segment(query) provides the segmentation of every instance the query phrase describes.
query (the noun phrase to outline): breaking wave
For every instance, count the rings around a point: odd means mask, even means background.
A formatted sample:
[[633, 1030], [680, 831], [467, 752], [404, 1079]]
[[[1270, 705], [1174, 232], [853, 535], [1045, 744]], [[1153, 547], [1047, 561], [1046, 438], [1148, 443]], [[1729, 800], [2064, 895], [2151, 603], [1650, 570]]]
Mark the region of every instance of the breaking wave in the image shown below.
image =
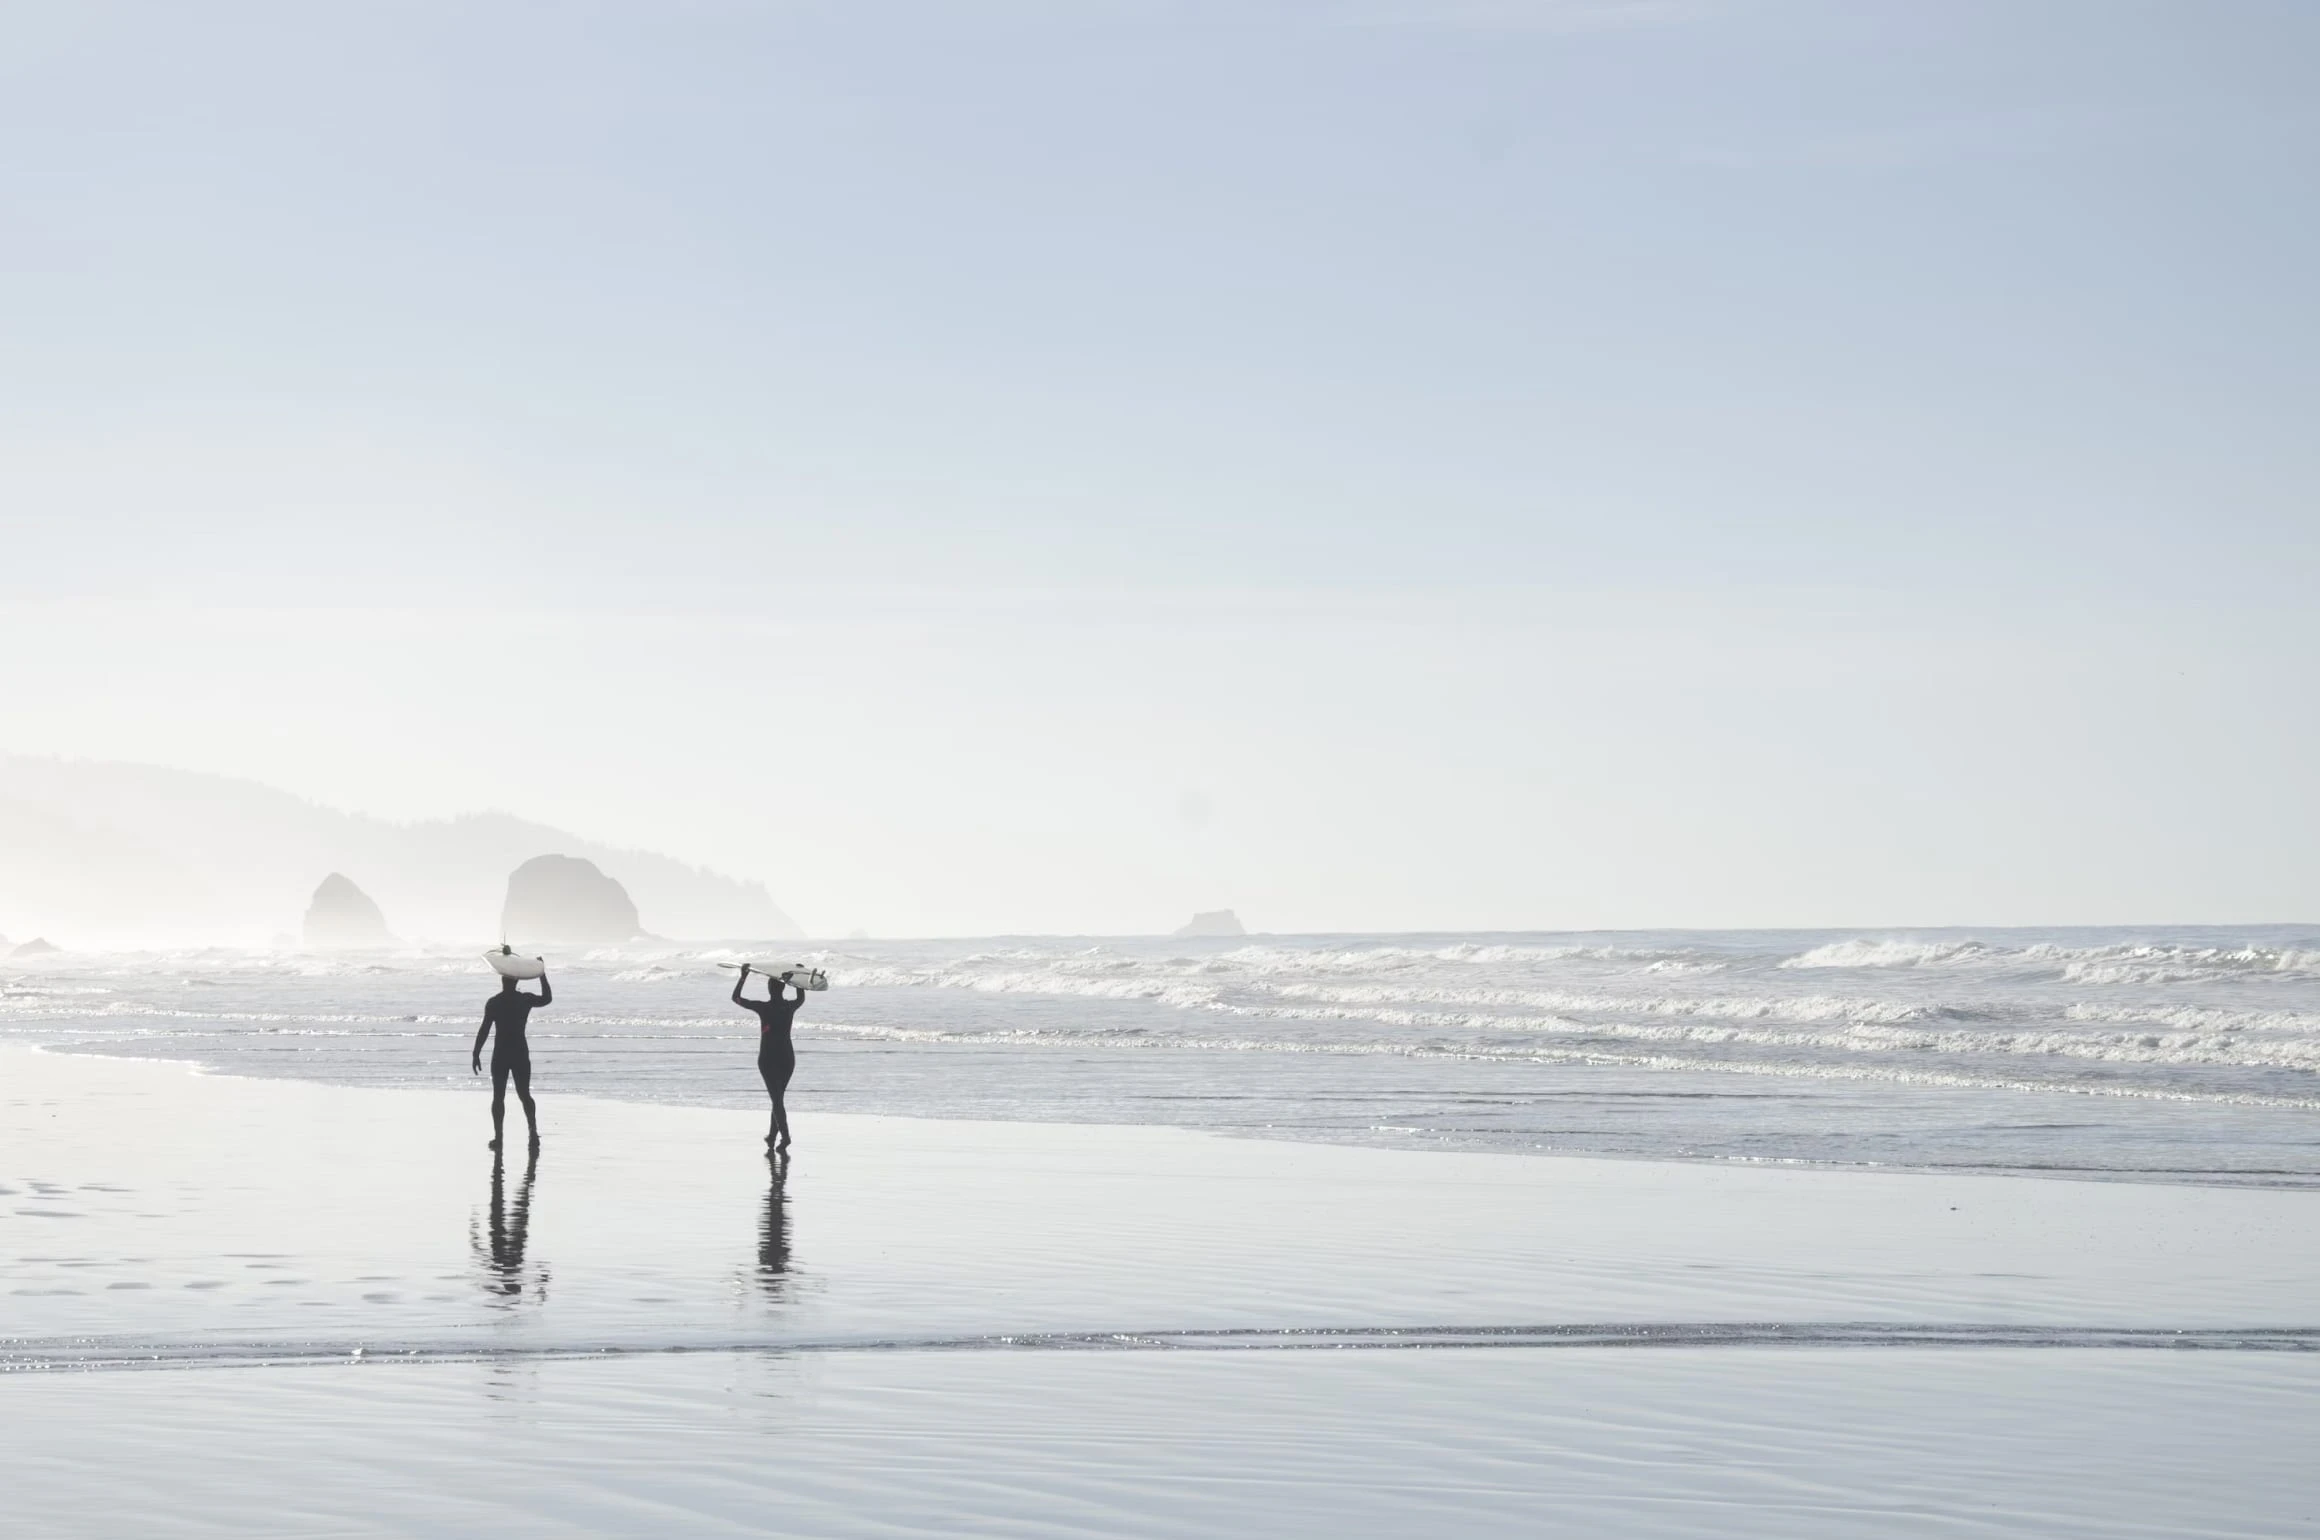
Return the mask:
[[[800, 1096], [844, 1093], [855, 1110], [947, 1110], [945, 1115], [1247, 1120], [1229, 1109], [1253, 1098], [1270, 1108], [1260, 1126], [1324, 1129], [1320, 1136], [1647, 1153], [1953, 1164], [1947, 1140], [2024, 1166], [2231, 1173], [2233, 1181], [2320, 1166], [2320, 931], [2277, 926], [2243, 933], [2196, 930], [1894, 933], [1644, 933], [1617, 936], [1267, 937], [1221, 941], [1051, 939], [779, 945], [778, 955], [826, 969], [831, 985], [800, 1018], [801, 1042], [824, 1044]], [[347, 955], [234, 954], [72, 954], [0, 969], [0, 1035], [67, 1046], [372, 1083], [468, 1083], [465, 1038], [494, 979], [474, 952], [415, 949]], [[531, 1028], [557, 1075], [602, 1094], [729, 1104], [762, 1093], [744, 1069], [755, 1024], [731, 1012], [724, 962], [773, 956], [763, 945], [654, 943], [588, 950], [557, 964], [558, 1004]], [[1705, 1109], [1637, 1123], [1625, 1111], [1575, 1118], [1553, 1101], [1614, 1082], [1578, 1070], [1605, 1070], [1628, 1095]], [[2209, 1128], [2219, 1108], [2272, 1117], [2260, 1149]], [[2011, 1098], [2065, 1094], [2084, 1099], [2066, 1117], [2021, 1111]], [[1781, 1125], [1768, 1108], [1821, 1119], [1842, 1102], [1846, 1131]], [[2169, 1108], [2166, 1132], [2090, 1106]], [[1962, 1098], [1956, 1115], [1925, 1110], [1933, 1093]], [[1892, 1122], [1903, 1105], [1928, 1121], [1904, 1134]], [[879, 1053], [877, 1044], [924, 1046], [930, 1053]]]
[[2320, 980], [2320, 949], [2300, 946], [2188, 946], [2139, 942], [2077, 947], [2046, 942], [2009, 947], [1972, 940], [1922, 940], [1854, 937], [1821, 945], [1782, 960], [1782, 969], [1940, 969], [2047, 972], [2065, 980], [2091, 984], [2144, 984], [2203, 981], [2240, 976], [2276, 975]]

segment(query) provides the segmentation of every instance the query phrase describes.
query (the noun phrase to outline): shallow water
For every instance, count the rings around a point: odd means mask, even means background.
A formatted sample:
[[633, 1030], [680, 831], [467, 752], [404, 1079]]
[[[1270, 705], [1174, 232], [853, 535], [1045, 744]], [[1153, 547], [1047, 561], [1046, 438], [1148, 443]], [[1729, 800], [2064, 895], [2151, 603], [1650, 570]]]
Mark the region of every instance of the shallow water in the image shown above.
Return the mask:
[[[801, 1019], [798, 1107], [925, 1116], [1174, 1124], [1247, 1134], [1385, 1145], [2020, 1171], [2162, 1181], [2320, 1186], [2320, 928], [1275, 937], [1220, 941], [1053, 938], [846, 944], [842, 949], [643, 945], [554, 958], [559, 1003], [533, 1025], [542, 1088], [701, 1106], [761, 1105], [750, 1061], [754, 1023], [724, 1000], [732, 977], [712, 965], [741, 957], [811, 960], [831, 973]], [[460, 1082], [488, 971], [466, 950], [417, 949], [352, 957], [219, 951], [65, 956], [0, 965], [0, 1031], [20, 1039], [207, 1063], [236, 1072], [368, 1085]]]
[[1185, 1131], [801, 1114], [797, 1157], [769, 1163], [756, 1113], [556, 1096], [538, 1162], [489, 1153], [483, 1089], [387, 1091], [198, 1074], [181, 1065], [0, 1047], [0, 1513], [35, 1534], [1065, 1534], [1604, 1535], [2293, 1534], [2308, 1522], [2308, 1446], [2320, 1423], [2320, 1327], [2309, 1311], [2320, 1246], [2310, 1192], [1436, 1153], [1222, 1139]]
[[567, 1097], [543, 1103], [543, 1151], [492, 1157], [484, 1090], [389, 1092], [201, 1075], [180, 1066], [0, 1048], [0, 1368], [393, 1358], [997, 1346], [1192, 1352], [1625, 1345], [1746, 1350], [1766, 1342], [2313, 1351], [2320, 1343], [2308, 1282], [2320, 1268], [2311, 1192], [1431, 1153], [1224, 1139], [1178, 1130], [800, 1114], [797, 1157], [769, 1164], [752, 1114]]
[[1886, 1354], [1807, 1349], [1768, 1355], [1582, 1349], [1546, 1355], [1468, 1351], [1295, 1357], [882, 1354], [814, 1358], [711, 1355], [606, 1363], [349, 1366], [286, 1371], [23, 1377], [0, 1385], [13, 1421], [0, 1463], [14, 1520], [38, 1535], [682, 1535], [1215, 1537], [1221, 1535], [1754, 1537], [2270, 1537], [2310, 1533], [2310, 1441], [2320, 1426], [2320, 1358], [2087, 1353]]

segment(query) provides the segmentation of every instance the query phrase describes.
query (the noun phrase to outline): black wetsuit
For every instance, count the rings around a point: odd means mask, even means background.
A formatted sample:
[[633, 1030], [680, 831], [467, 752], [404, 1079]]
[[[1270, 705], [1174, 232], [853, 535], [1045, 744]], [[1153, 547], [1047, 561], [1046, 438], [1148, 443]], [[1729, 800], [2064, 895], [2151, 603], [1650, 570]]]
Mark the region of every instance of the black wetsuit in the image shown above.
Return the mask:
[[485, 1009], [485, 1021], [496, 1029], [493, 1040], [492, 1063], [495, 1091], [504, 1092], [504, 1082], [511, 1072], [528, 1084], [531, 1065], [526, 1029], [531, 1010], [548, 1003], [547, 999], [518, 992], [506, 992], [492, 996]]
[[531, 1061], [526, 1030], [532, 1010], [553, 1003], [552, 987], [543, 975], [541, 993], [535, 997], [517, 990], [504, 990], [493, 995], [486, 1004], [476, 1049], [480, 1053], [482, 1035], [492, 1035], [492, 1111], [495, 1148], [500, 1140], [507, 1084], [512, 1077], [534, 1139], [537, 1135], [536, 1110], [530, 1091]]
[[[743, 1001], [759, 1018], [761, 1031], [758, 1067], [770, 1093], [778, 1099], [793, 1075], [796, 1061], [792, 1033], [794, 1018], [803, 1001], [803, 991], [799, 991], [797, 1000], [788, 1000], [777, 994], [765, 1002]], [[776, 982], [776, 990], [784, 988]]]
[[[805, 998], [804, 990], [769, 977], [767, 981], [772, 994], [766, 1001], [752, 1001], [741, 997], [742, 982], [737, 982], [733, 995], [734, 1002], [753, 1012], [759, 1019], [761, 1034], [757, 1065], [772, 1103], [772, 1125], [767, 1142], [785, 1148], [789, 1140], [784, 1094], [795, 1068], [796, 1058], [791, 1034], [794, 1019]], [[795, 989], [796, 999], [783, 998], [790, 991]]]

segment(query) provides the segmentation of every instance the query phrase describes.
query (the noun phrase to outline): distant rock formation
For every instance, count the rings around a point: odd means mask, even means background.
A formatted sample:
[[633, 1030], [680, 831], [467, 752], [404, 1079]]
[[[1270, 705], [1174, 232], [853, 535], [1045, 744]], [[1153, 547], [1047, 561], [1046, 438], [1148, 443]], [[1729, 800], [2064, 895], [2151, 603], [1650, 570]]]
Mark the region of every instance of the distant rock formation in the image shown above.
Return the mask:
[[555, 941], [592, 943], [623, 943], [644, 934], [636, 906], [622, 885], [586, 859], [550, 854], [527, 859], [510, 876], [502, 916], [503, 934], [528, 943]]
[[405, 823], [337, 811], [255, 783], [147, 766], [0, 754], [0, 928], [17, 941], [51, 927], [74, 938], [73, 948], [259, 945], [298, 926], [297, 897], [327, 871], [355, 875], [404, 943], [494, 941], [509, 872], [527, 858], [549, 850], [590, 860], [624, 887], [657, 933], [679, 938], [765, 940], [803, 936], [760, 881], [703, 869], [663, 854], [594, 842], [579, 833], [497, 812]]
[[8, 954], [13, 959], [52, 954], [62, 950], [43, 938], [36, 937], [12, 949]]
[[1172, 933], [1174, 938], [1242, 937], [1248, 934], [1233, 910], [1225, 910], [1196, 913], [1189, 922]]
[[389, 945], [394, 941], [379, 906], [352, 881], [338, 872], [332, 872], [318, 885], [304, 918], [305, 945], [316, 948], [372, 947]]

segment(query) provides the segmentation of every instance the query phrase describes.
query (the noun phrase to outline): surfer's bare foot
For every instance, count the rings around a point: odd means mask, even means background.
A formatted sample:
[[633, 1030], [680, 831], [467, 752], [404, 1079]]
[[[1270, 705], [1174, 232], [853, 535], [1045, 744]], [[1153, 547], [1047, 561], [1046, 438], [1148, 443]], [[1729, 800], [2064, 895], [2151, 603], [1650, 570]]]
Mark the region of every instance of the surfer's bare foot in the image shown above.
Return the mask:
[[501, 1140], [496, 1138], [487, 1142], [487, 1148], [497, 1152], [501, 1147]]

